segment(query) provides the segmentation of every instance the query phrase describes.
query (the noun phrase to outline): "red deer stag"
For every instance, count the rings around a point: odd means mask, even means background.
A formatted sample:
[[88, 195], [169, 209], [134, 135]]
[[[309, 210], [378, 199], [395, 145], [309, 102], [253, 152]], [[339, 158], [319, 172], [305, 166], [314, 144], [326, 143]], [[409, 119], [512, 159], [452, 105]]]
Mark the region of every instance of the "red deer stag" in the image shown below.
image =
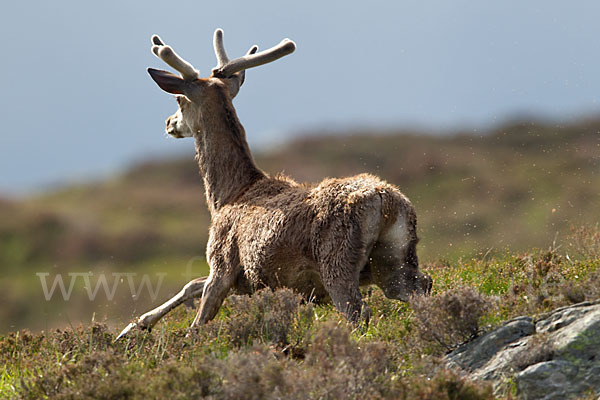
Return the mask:
[[331, 300], [337, 309], [355, 323], [368, 318], [370, 311], [363, 303], [359, 285], [377, 284], [388, 298], [406, 301], [411, 295], [428, 293], [432, 285], [431, 277], [419, 271], [417, 253], [416, 214], [409, 200], [395, 187], [373, 176], [366, 174], [340, 179], [327, 179], [314, 186], [302, 185], [285, 176], [270, 177], [255, 164], [232, 102], [244, 81], [246, 69], [269, 63], [293, 52], [296, 44], [287, 38], [273, 48], [257, 53], [257, 46], [253, 46], [245, 56], [230, 61], [224, 47], [222, 29], [214, 33], [214, 48], [218, 63], [209, 78], [200, 78], [197, 70], [178, 55], [156, 35], [152, 37], [152, 52], [182, 75], [178, 76], [169, 72], [149, 68], [148, 72], [161, 89], [177, 96], [178, 111], [166, 120], [166, 132], [175, 138], [194, 137], [198, 165], [204, 184], [211, 221], [206, 257], [210, 267], [210, 276], [192, 280], [173, 298], [129, 324], [118, 337], [123, 337], [132, 328], [150, 329], [168, 312], [189, 299], [201, 297], [201, 304], [191, 327], [197, 327], [214, 318], [226, 296], [233, 288], [237, 293], [248, 294], [261, 287], [289, 287], [318, 302]]

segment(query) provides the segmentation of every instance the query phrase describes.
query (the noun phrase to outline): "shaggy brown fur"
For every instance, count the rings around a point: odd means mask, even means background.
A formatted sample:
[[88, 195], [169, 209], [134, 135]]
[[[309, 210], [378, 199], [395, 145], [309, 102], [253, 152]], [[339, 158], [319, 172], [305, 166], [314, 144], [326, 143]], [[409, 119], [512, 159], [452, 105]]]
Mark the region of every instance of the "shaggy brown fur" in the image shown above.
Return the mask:
[[179, 110], [167, 120], [167, 133], [176, 137], [194, 137], [199, 168], [204, 181], [206, 197], [212, 220], [207, 250], [207, 259], [210, 266], [210, 276], [192, 281], [174, 298], [139, 318], [133, 325], [149, 329], [166, 313], [189, 298], [203, 296], [193, 327], [205, 323], [215, 316], [224, 299], [232, 289], [240, 293], [250, 293], [261, 287], [286, 287], [291, 288], [317, 301], [333, 301], [336, 308], [354, 322], [368, 317], [369, 312], [362, 302], [359, 286], [373, 283], [382, 288], [387, 297], [406, 301], [412, 293], [423, 294], [431, 290], [431, 278], [419, 271], [416, 250], [416, 214], [409, 200], [395, 187], [369, 174], [340, 179], [327, 179], [315, 186], [302, 185], [285, 176], [269, 177], [256, 166], [247, 144], [244, 130], [237, 117], [232, 101], [243, 80], [238, 77], [198, 79], [187, 81], [150, 70], [151, 76], [166, 91], [185, 95], [178, 97]]

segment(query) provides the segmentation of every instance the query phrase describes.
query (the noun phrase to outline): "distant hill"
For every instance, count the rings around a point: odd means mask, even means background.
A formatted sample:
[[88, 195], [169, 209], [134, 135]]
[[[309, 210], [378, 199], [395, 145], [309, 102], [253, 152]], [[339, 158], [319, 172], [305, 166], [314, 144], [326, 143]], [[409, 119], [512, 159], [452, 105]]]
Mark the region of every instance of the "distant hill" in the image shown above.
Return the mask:
[[[600, 120], [588, 120], [566, 125], [548, 125], [541, 123], [513, 123], [482, 134], [457, 133], [448, 137], [396, 132], [355, 132], [345, 135], [315, 135], [294, 141], [277, 150], [256, 155], [258, 165], [271, 174], [282, 172], [300, 181], [316, 182], [327, 176], [346, 176], [364, 172], [373, 173], [399, 186], [417, 208], [420, 239], [419, 254], [423, 262], [474, 257], [509, 248], [514, 251], [550, 246], [555, 238], [565, 238], [572, 226], [600, 223]], [[209, 220], [201, 181], [193, 158], [142, 162], [114, 179], [66, 188], [29, 198], [0, 201], [0, 264], [5, 275], [0, 282], [0, 296], [5, 301], [18, 303], [23, 293], [40, 293], [40, 284], [33, 272], [50, 268], [56, 272], [85, 268], [93, 270], [156, 270], [165, 265], [185, 265], [191, 258], [204, 256]], [[21, 308], [0, 311], [0, 322], [22, 318], [30, 308], [23, 304]], [[175, 287], [182, 283], [178, 274], [170, 283]], [[20, 286], [14, 282], [24, 276]], [[204, 264], [199, 272], [207, 271]]]

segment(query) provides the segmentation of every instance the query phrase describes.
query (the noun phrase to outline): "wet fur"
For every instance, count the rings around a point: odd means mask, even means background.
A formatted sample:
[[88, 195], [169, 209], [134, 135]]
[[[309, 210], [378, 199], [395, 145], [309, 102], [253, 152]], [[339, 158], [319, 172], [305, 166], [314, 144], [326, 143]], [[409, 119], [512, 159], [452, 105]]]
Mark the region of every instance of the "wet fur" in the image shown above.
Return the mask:
[[[396, 188], [368, 174], [343, 179], [327, 179], [317, 186], [300, 185], [288, 177], [265, 178], [255, 183], [237, 200], [223, 207], [214, 215], [207, 252], [209, 260], [224, 252], [229, 255], [228, 265], [235, 265], [241, 275], [234, 286], [239, 293], [248, 293], [261, 287], [289, 287], [320, 302], [330, 297], [326, 289], [338, 286], [351, 287], [362, 270], [368, 270], [368, 259], [375, 244], [383, 231], [399, 217], [408, 222], [411, 238], [417, 238], [414, 229], [416, 219], [414, 210], [410, 203]], [[371, 283], [370, 278], [363, 276], [363, 284]], [[407, 236], [405, 244], [411, 240]]]

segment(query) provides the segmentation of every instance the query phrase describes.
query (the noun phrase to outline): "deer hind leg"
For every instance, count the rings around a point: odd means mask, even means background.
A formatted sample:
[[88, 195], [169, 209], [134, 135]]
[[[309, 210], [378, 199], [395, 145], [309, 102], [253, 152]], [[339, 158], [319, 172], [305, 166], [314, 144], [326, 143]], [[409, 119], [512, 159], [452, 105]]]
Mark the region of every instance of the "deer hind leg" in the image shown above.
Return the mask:
[[355, 324], [361, 321], [368, 323], [371, 312], [362, 299], [360, 291], [360, 284], [371, 284], [370, 272], [365, 268], [369, 266], [369, 256], [380, 232], [382, 203], [380, 196], [365, 200], [359, 210], [342, 223], [332, 227], [323, 237], [326, 250], [325, 255], [321, 261], [321, 273], [324, 284], [336, 308]]
[[368, 264], [368, 257], [372, 245], [370, 241], [363, 243], [363, 238], [358, 237], [355, 241], [341, 239], [327, 257], [321, 261], [321, 275], [325, 288], [330, 296], [334, 305], [338, 311], [344, 314], [348, 320], [356, 324], [362, 321], [368, 323], [370, 316], [370, 310], [363, 301], [360, 291], [361, 270]]
[[150, 330], [158, 321], [175, 308], [187, 301], [201, 296], [207, 279], [206, 277], [202, 277], [193, 280], [188, 283], [173, 297], [158, 307], [140, 316], [136, 321], [129, 324], [118, 336], [115, 340], [116, 341], [127, 334], [131, 330], [135, 328]]
[[372, 246], [370, 243], [358, 245], [358, 253], [350, 242], [344, 242], [336, 256], [329, 263], [322, 265], [321, 271], [325, 288], [329, 294], [336, 309], [345, 315], [347, 319], [356, 325], [361, 322], [368, 324], [371, 315], [371, 311], [363, 300], [360, 292], [361, 276], [361, 271], [368, 263], [368, 258]]

